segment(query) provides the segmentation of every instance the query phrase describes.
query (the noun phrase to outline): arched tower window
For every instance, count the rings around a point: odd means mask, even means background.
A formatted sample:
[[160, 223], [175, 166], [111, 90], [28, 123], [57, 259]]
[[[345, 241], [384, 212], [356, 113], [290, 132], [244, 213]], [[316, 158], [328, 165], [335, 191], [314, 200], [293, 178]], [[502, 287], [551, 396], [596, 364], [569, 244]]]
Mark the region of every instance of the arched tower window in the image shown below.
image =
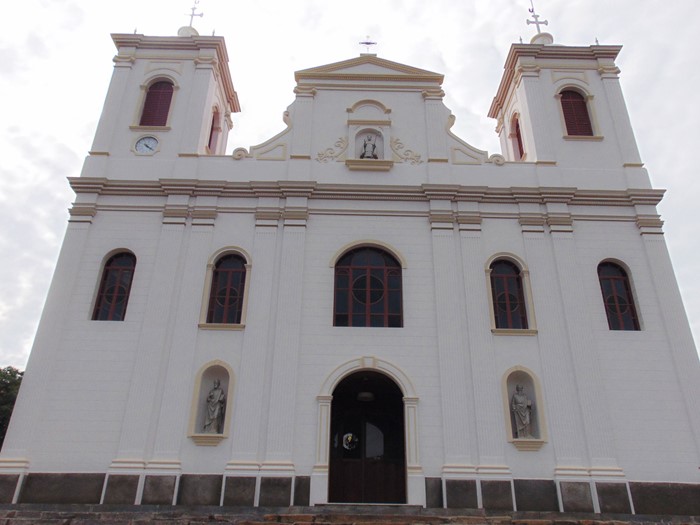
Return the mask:
[[121, 252], [109, 258], [104, 266], [92, 318], [94, 320], [107, 320], [120, 321], [124, 320], [137, 258], [133, 254], [126, 252]]
[[213, 113], [208, 143], [207, 148], [208, 146], [209, 153], [215, 153], [220, 132], [221, 131], [220, 116], [218, 109], [214, 109]]
[[511, 126], [513, 141], [514, 151], [516, 160], [522, 160], [525, 154], [519, 120], [517, 115], [512, 118]]
[[560, 93], [560, 99], [564, 118], [568, 136], [593, 136], [593, 131], [590, 117], [585, 97], [576, 91], [570, 90], [565, 90]]
[[350, 251], [340, 258], [335, 266], [335, 291], [334, 326], [381, 327], [403, 327], [402, 312], [402, 277], [401, 266], [395, 258], [384, 250], [372, 247], [362, 247]]
[[174, 89], [172, 83], [168, 81], [157, 81], [149, 87], [146, 95], [139, 125], [144, 126], [165, 126], [167, 122], [169, 111]]
[[493, 302], [495, 324], [498, 329], [528, 329], [527, 313], [520, 268], [511, 261], [500, 259], [493, 262], [490, 266], [491, 289]]
[[246, 278], [246, 261], [242, 256], [235, 254], [228, 254], [220, 258], [216, 263], [213, 270], [206, 323], [240, 324], [241, 320]]
[[629, 279], [627, 274], [621, 266], [612, 262], [603, 262], [598, 265], [598, 275], [605, 309], [610, 330], [640, 330], [639, 322], [635, 307]]

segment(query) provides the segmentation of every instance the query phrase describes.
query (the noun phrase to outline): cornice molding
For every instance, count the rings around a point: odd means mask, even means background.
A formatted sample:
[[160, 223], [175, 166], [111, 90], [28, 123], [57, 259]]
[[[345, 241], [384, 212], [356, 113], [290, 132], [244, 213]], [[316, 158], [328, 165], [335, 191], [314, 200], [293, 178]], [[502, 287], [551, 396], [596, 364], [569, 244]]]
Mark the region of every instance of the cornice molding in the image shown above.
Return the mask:
[[522, 66], [526, 66], [530, 68], [536, 66], [538, 60], [547, 60], [546, 69], [590, 69], [598, 71], [603, 67], [605, 77], [610, 77], [613, 73], [613, 68], [617, 69], [615, 75], [619, 72], [614, 63], [622, 47], [617, 45], [575, 46], [543, 45], [537, 44], [512, 44], [504, 66], [504, 72], [499, 87], [488, 112], [488, 117], [497, 118], [505, 104], [506, 96], [513, 82], [519, 78], [518, 72]]
[[272, 197], [281, 198], [301, 196], [311, 199], [364, 200], [385, 200], [428, 201], [435, 198], [459, 202], [468, 202], [512, 204], [528, 203], [533, 204], [562, 203], [580, 206], [616, 206], [659, 205], [666, 190], [648, 189], [604, 190], [589, 190], [572, 187], [498, 187], [426, 184], [420, 185], [331, 184], [302, 181], [261, 181], [239, 182], [189, 179], [162, 179], [155, 181], [118, 180], [99, 177], [70, 177], [69, 181], [72, 189], [79, 194], [89, 193], [99, 195], [150, 196], [186, 195], [195, 196], [240, 197]]

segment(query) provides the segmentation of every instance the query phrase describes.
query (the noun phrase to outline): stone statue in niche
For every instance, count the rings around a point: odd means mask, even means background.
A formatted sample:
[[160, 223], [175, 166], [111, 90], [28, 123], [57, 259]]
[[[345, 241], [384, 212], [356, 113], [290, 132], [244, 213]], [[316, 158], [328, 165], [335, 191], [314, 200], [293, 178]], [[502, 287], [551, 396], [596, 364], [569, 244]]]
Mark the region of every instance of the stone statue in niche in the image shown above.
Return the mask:
[[363, 143], [362, 150], [360, 155], [360, 159], [378, 159], [376, 151], [376, 137], [370, 134], [368, 134], [365, 138]]
[[219, 434], [223, 433], [223, 427], [226, 401], [224, 392], [221, 386], [219, 379], [214, 379], [213, 387], [209, 392], [206, 401], [206, 406], [205, 421], [203, 427], [203, 432], [208, 433]]
[[532, 438], [531, 432], [532, 410], [532, 403], [524, 392], [524, 388], [521, 384], [516, 385], [516, 390], [511, 399], [511, 409], [514, 415], [515, 429], [515, 434], [517, 438]]

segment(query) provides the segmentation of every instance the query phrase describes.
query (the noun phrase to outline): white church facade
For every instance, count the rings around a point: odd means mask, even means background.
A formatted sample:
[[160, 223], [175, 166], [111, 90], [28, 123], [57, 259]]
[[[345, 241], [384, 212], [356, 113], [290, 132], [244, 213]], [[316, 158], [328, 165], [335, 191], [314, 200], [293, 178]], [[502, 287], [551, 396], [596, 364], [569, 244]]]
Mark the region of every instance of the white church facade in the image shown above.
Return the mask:
[[186, 32], [172, 38], [117, 33], [114, 73], [96, 135], [80, 177], [69, 179], [76, 194], [59, 260], [0, 461], [1, 503], [173, 504], [277, 507], [343, 503], [383, 503], [466, 509], [687, 514], [700, 514], [700, 367], [656, 209], [664, 191], [652, 188], [635, 143], [615, 64], [620, 46], [563, 47], [546, 42], [512, 45], [489, 115], [495, 119], [503, 153], [489, 155], [451, 133], [454, 118], [443, 102], [442, 75], [369, 55], [297, 72], [295, 99], [284, 115], [286, 130], [262, 144], [225, 155], [233, 114], [240, 111], [223, 38]]

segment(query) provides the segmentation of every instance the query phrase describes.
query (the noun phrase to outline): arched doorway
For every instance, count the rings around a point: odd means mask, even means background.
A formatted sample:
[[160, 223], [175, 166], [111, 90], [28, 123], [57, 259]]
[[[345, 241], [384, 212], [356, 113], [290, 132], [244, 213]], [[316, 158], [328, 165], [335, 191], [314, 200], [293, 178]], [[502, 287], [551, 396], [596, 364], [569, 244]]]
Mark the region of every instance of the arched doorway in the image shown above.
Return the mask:
[[354, 373], [342, 380], [334, 390], [331, 409], [329, 501], [351, 503], [406, 503], [406, 457], [405, 450], [403, 394], [395, 382], [381, 373], [366, 370]]

